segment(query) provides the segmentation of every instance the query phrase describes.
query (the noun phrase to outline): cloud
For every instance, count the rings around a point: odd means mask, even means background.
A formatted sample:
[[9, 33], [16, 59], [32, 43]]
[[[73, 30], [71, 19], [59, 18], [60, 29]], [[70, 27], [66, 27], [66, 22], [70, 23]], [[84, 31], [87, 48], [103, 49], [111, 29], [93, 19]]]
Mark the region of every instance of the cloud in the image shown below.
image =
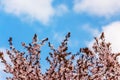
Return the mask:
[[119, 15], [120, 11], [120, 1], [118, 0], [74, 0], [74, 7], [73, 8], [75, 12], [80, 13], [86, 13], [92, 15], [100, 16], [101, 17], [102, 16], [107, 17], [116, 16], [114, 15]]
[[54, 10], [51, 4], [52, 2], [52, 0], [2, 0], [1, 2], [2, 6], [5, 11], [5, 12], [15, 14], [13, 15], [20, 16], [24, 16], [29, 17], [33, 19], [35, 19], [44, 23], [47, 23], [49, 21], [50, 17], [54, 15]]
[[58, 5], [58, 8], [57, 9], [53, 7], [52, 4], [53, 0], [0, 0], [1, 6], [0, 6], [2, 10], [6, 12], [7, 13], [12, 14], [23, 19], [26, 19], [30, 21], [30, 20], [32, 21], [36, 20], [44, 24], [47, 24], [51, 21], [52, 17], [56, 15], [56, 10], [58, 10], [60, 13], [61, 15], [63, 11], [64, 14], [67, 10], [67, 7], [64, 5]]
[[61, 4], [57, 6], [56, 11], [56, 15], [61, 16], [69, 11], [67, 6], [65, 4]]
[[63, 33], [57, 32], [52, 32], [54, 33], [53, 37], [53, 41], [56, 41], [58, 43], [62, 42], [64, 38], [64, 37]]
[[102, 30], [103, 28], [103, 32], [105, 32], [105, 37], [107, 42], [111, 42], [112, 43], [111, 48], [112, 46], [112, 51], [116, 53], [119, 52], [120, 52], [120, 36], [119, 38], [120, 32], [120, 21], [116, 22], [115, 22], [108, 24], [110, 25], [103, 26]]
[[[5, 77], [11, 76], [13, 76], [9, 74], [4, 72], [3, 70], [5, 69], [5, 66], [2, 62], [1, 64], [1, 59], [0, 62], [0, 78], [1, 80], [5, 80], [7, 78]], [[4, 53], [4, 57], [7, 62], [7, 63], [11, 64], [11, 61], [9, 57], [6, 53], [6, 49], [4, 48], [0, 48], [0, 51]]]
[[84, 30], [93, 35], [94, 36], [98, 35], [99, 33], [98, 29], [94, 28], [93, 28], [88, 24], [86, 24], [82, 26], [83, 30]]
[[[103, 32], [105, 32], [105, 37], [106, 41], [111, 43], [112, 52], [115, 53], [116, 53], [120, 52], [120, 36], [119, 38], [120, 32], [120, 21], [115, 22], [108, 24], [110, 25], [104, 26], [103, 27]], [[117, 58], [119, 62], [120, 65], [120, 56], [117, 57]]]
[[[102, 31], [100, 32], [99, 30], [99, 34], [96, 35], [98, 38], [103, 31], [105, 35], [105, 38], [106, 42], [110, 42], [111, 43], [112, 51], [112, 52], [116, 53], [120, 52], [120, 36], [119, 38], [120, 30], [120, 21], [115, 21], [117, 22], [113, 22], [107, 25], [103, 26], [102, 27]], [[90, 47], [94, 41], [93, 39], [89, 44], [88, 46]], [[92, 33], [94, 34], [94, 30]]]
[[[5, 67], [3, 63], [2, 64], [0, 59], [0, 72], [3, 71], [4, 67]], [[6, 52], [4, 48], [0, 48], [0, 52], [4, 52], [5, 53]]]
[[[6, 53], [6, 49], [4, 48], [0, 48], [0, 52], [1, 52], [5, 53], [3, 55], [5, 59], [6, 61], [7, 59], [7, 63], [11, 64], [11, 61], [9, 57]], [[5, 66], [2, 62], [1, 64], [1, 59], [0, 62], [0, 71], [4, 71], [2, 70], [5, 69]]]
[[[116, 53], [120, 52], [120, 36], [119, 38], [120, 32], [120, 21], [115, 21], [117, 22], [113, 22], [107, 25], [103, 26], [102, 27], [102, 32], [106, 33], [105, 34], [105, 38], [106, 42], [110, 42], [111, 43], [112, 53]], [[87, 42], [87, 46], [91, 48], [92, 44], [93, 46], [94, 40], [90, 41], [92, 42]], [[118, 57], [118, 60], [120, 64], [120, 57]], [[96, 36], [98, 37], [101, 35], [99, 34]], [[94, 34], [94, 33], [93, 32], [93, 34]]]
[[[54, 43], [52, 43], [57, 45], [54, 45], [54, 47], [57, 47], [61, 45], [61, 42], [63, 42], [64, 39], [64, 40], [67, 33], [63, 31], [63, 32], [53, 32], [53, 37], [52, 37], [52, 40]], [[67, 44], [68, 45], [68, 52], [69, 50], [72, 50], [72, 53], [76, 53], [76, 49], [79, 50], [78, 46], [79, 47], [80, 44], [80, 41], [76, 39], [73, 39], [72, 36], [68, 39], [68, 42], [67, 42], [68, 44]], [[77, 48], [75, 49], [75, 48]], [[72, 35], [72, 34], [71, 34]]]

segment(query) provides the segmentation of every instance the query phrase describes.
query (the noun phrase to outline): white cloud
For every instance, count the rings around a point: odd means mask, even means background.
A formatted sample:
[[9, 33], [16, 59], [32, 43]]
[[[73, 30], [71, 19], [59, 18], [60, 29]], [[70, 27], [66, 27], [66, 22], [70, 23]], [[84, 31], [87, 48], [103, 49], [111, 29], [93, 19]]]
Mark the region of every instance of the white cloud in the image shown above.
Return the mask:
[[88, 24], [86, 24], [82, 26], [83, 30], [87, 31], [88, 32], [94, 36], [96, 36], [100, 33], [99, 32], [97, 28], [93, 28]]
[[57, 6], [56, 11], [56, 15], [60, 16], [68, 12], [69, 11], [66, 5], [62, 4], [61, 4]]
[[[0, 52], [1, 52], [5, 53], [3, 55], [4, 57], [7, 62], [7, 63], [11, 64], [11, 61], [9, 57], [6, 53], [6, 49], [4, 48], [0, 48]], [[0, 62], [0, 71], [3, 71], [4, 68], [5, 70], [5, 66], [2, 62], [1, 64], [1, 59]]]
[[114, 15], [119, 15], [120, 11], [120, 1], [118, 0], [74, 0], [74, 8], [73, 6], [74, 11], [78, 13], [83, 13], [81, 12], [86, 13], [87, 13], [91, 15], [102, 16], [107, 17], [116, 16]]
[[105, 37], [107, 42], [111, 42], [112, 43], [111, 48], [112, 46], [112, 51], [116, 53], [119, 52], [120, 52], [120, 36], [119, 38], [120, 32], [120, 21], [116, 22], [114, 22], [106, 26], [103, 26], [103, 32], [105, 32]]
[[[82, 26], [82, 29], [86, 31], [90, 34], [95, 37], [96, 36], [100, 35], [100, 31], [96, 28], [91, 27], [91, 25], [90, 24], [86, 24]], [[92, 49], [91, 45], [92, 46], [94, 42], [94, 40], [90, 41], [89, 43], [89, 41], [85, 41], [85, 43], [88, 47]]]
[[52, 5], [53, 0], [0, 0], [1, 5], [0, 6], [2, 9], [3, 10], [7, 13], [13, 14], [17, 16], [18, 17], [23, 18], [21, 19], [26, 19], [30, 21], [31, 19], [31, 21], [36, 20], [43, 23], [44, 24], [45, 24], [49, 23], [52, 18], [52, 17], [56, 15], [56, 11], [57, 9], [60, 13], [61, 15], [63, 11], [64, 14], [67, 10], [67, 7], [65, 5], [61, 5], [59, 6], [58, 4], [58, 9], [54, 8]]
[[54, 15], [54, 9], [51, 4], [52, 2], [52, 0], [2, 0], [1, 3], [3, 8], [7, 13], [11, 13], [16, 15], [17, 16], [25, 16], [29, 17], [33, 19], [35, 19], [44, 23], [47, 23], [49, 21], [50, 17]]
[[[120, 21], [115, 21], [117, 22], [113, 22], [105, 26], [102, 26], [102, 32], [104, 32], [105, 36], [105, 38], [106, 42], [110, 42], [111, 44], [112, 51], [113, 53], [117, 53], [120, 52], [120, 36], [119, 38], [120, 32]], [[90, 41], [92, 42], [87, 42], [88, 47], [92, 48], [90, 47], [93, 45], [94, 41], [95, 40]], [[120, 57], [118, 57], [118, 60], [120, 64]], [[99, 34], [96, 36], [98, 37], [101, 35]]]
[[[4, 72], [3, 70], [5, 69], [5, 66], [2, 62], [1, 64], [1, 59], [0, 62], [0, 79], [5, 80], [7, 76], [11, 76], [11, 75]], [[5, 53], [3, 54], [5, 59], [7, 62], [8, 63], [9, 63], [10, 65], [11, 61], [9, 57], [6, 53], [6, 49], [4, 48], [0, 48], [0, 52], [1, 52]]]
[[[5, 67], [3, 63], [2, 64], [0, 59], [0, 71], [3, 71], [4, 67]], [[0, 48], [0, 52], [4, 52], [5, 53], [6, 52], [4, 48]]]
[[[53, 43], [58, 45], [56, 46], [54, 44], [54, 47], [57, 47], [60, 46], [61, 42], [66, 38], [64, 37], [68, 34], [65, 32], [53, 32], [54, 36], [53, 34], [53, 40], [51, 41], [55, 42]], [[68, 44], [68, 48], [70, 51], [70, 49], [74, 50], [71, 52], [76, 53], [75, 48], [78, 48], [79, 47], [80, 43], [79, 40], [70, 38], [73, 36], [71, 36], [68, 40], [67, 44], [68, 42], [67, 46]], [[78, 50], [79, 50], [80, 49], [78, 49]]]
[[[120, 32], [120, 21], [116, 21], [118, 22], [114, 22], [106, 26], [103, 26], [103, 32], [105, 32], [105, 38], [107, 42], [111, 42], [112, 44], [111, 45], [113, 54], [114, 53], [116, 53], [120, 52], [120, 36], [119, 38]], [[120, 64], [120, 56], [117, 57], [117, 58]]]
[[53, 41], [55, 41], [59, 43], [63, 41], [62, 40], [64, 39], [64, 37], [63, 33], [58, 32], [54, 32], [53, 39]]
[[[120, 36], [119, 38], [120, 32], [120, 21], [115, 21], [117, 22], [113, 22], [107, 25], [103, 26], [102, 27], [102, 32], [99, 31], [99, 34], [96, 35], [98, 38], [103, 31], [105, 35], [105, 38], [106, 42], [110, 42], [111, 43], [112, 51], [112, 52], [116, 53], [120, 52]], [[93, 44], [94, 40], [92, 40], [88, 45], [89, 47]], [[94, 30], [93, 33], [94, 35]]]

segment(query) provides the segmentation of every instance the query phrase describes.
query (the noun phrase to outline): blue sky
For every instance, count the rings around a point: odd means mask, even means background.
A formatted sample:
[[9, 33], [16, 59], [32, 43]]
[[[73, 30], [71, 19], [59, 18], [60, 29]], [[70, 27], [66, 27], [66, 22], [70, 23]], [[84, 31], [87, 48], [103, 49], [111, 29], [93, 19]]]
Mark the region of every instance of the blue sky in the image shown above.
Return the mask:
[[[93, 37], [96, 36], [100, 35], [101, 32], [104, 31], [106, 35], [106, 40], [111, 42], [112, 43], [113, 51], [114, 51], [118, 52], [119, 50], [120, 45], [118, 45], [120, 39], [118, 36], [120, 33], [120, 1], [118, 0], [0, 0], [0, 49], [2, 50], [9, 47], [8, 43], [8, 39], [9, 37], [13, 37], [13, 41], [14, 45], [18, 50], [22, 50], [23, 49], [21, 46], [21, 42], [25, 42], [28, 43], [32, 41], [32, 38], [35, 33], [38, 35], [39, 39], [43, 39], [47, 37], [48, 37], [50, 42], [57, 48], [57, 47], [64, 38], [64, 36], [68, 33], [66, 32], [71, 32], [71, 37], [69, 41], [69, 50], [73, 52], [74, 53], [78, 51], [80, 47], [90, 46], [93, 41]], [[43, 71], [44, 71], [48, 64], [44, 60], [48, 54], [49, 50], [47, 43], [43, 48], [41, 56], [42, 56], [41, 64], [42, 62]]]

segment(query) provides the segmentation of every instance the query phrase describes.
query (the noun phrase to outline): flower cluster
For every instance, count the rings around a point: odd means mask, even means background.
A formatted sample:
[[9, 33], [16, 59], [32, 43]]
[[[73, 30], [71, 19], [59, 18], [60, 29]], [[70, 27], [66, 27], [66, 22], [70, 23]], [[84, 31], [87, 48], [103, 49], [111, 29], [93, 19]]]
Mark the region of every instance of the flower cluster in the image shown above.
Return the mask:
[[[75, 54], [68, 52], [68, 40], [70, 36], [70, 31], [65, 37], [65, 38], [58, 48], [56, 50], [54, 47], [49, 41], [48, 44], [49, 48], [50, 46], [51, 51], [46, 59], [49, 62], [50, 66], [43, 75], [43, 73], [41, 71], [40, 56], [41, 52], [41, 48], [48, 39], [48, 38], [43, 39], [45, 40], [39, 41], [36, 34], [34, 36], [32, 42], [27, 45], [26, 43], [22, 42], [22, 46], [26, 49], [26, 52], [22, 52], [15, 49], [12, 43], [12, 38], [10, 37], [8, 41], [9, 41], [10, 46], [10, 50], [7, 50], [6, 53], [0, 52], [0, 57], [2, 64], [3, 62], [5, 66], [5, 70], [4, 71], [13, 75], [12, 77], [8, 77], [5, 79], [10, 80], [120, 80], [120, 65], [117, 60], [117, 56], [119, 56], [120, 54], [120, 53], [112, 53], [111, 50], [110, 43], [106, 43], [105, 40], [104, 33], [101, 34], [100, 38], [96, 38], [95, 36], [95, 41], [92, 47], [92, 49], [91, 51], [88, 47], [84, 48], [80, 48], [79, 52], [78, 52]], [[8, 54], [12, 64], [8, 64], [3, 55], [5, 54]]]

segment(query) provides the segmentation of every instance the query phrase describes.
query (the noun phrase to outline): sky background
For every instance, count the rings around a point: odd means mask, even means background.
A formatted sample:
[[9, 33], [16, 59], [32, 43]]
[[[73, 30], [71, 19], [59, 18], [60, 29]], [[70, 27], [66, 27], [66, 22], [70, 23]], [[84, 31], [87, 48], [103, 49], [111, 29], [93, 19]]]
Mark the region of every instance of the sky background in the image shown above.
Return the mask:
[[[120, 32], [120, 1], [118, 0], [0, 0], [0, 49], [1, 51], [5, 51], [5, 49], [9, 49], [8, 41], [9, 37], [13, 37], [13, 43], [15, 47], [19, 50], [24, 50], [21, 46], [21, 42], [31, 43], [33, 35], [36, 33], [41, 41], [43, 39], [47, 37], [48, 37], [50, 42], [57, 48], [62, 40], [63, 40], [65, 35], [69, 32], [71, 32], [71, 35], [68, 46], [69, 46], [69, 51], [71, 51], [75, 53], [80, 50], [78, 49], [81, 47], [90, 46], [93, 41], [94, 36], [99, 36], [101, 32], [105, 32], [105, 34], [106, 40], [112, 43], [112, 51], [116, 53], [120, 51], [120, 36], [119, 38]], [[43, 46], [41, 56], [41, 61], [43, 72], [45, 72], [45, 69], [48, 68], [48, 64], [45, 60], [46, 56], [47, 56], [49, 51], [50, 51], [48, 46], [46, 42], [45, 46]], [[6, 80], [5, 79], [6, 74], [2, 75], [3, 74], [2, 70], [4, 67], [4, 65], [0, 63], [0, 77], [2, 80]], [[7, 57], [5, 58], [9, 60]]]

